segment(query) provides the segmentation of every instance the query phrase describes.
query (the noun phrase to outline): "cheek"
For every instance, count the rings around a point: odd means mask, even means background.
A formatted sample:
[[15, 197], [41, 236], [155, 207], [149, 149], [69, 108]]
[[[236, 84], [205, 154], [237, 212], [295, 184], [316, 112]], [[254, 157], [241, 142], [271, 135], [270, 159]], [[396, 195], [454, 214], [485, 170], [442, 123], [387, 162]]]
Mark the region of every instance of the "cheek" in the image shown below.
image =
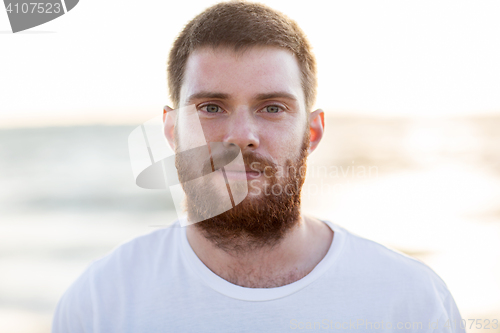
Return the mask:
[[271, 154], [276, 158], [282, 163], [289, 159], [293, 159], [297, 156], [302, 145], [303, 139], [303, 128], [297, 129], [288, 128], [287, 130], [282, 133], [274, 132], [268, 136], [264, 139], [268, 142], [268, 148]]
[[199, 133], [199, 126], [197, 131], [194, 127], [184, 126], [176, 127], [175, 133], [175, 137], [177, 144], [181, 146], [185, 149], [190, 146], [198, 146], [207, 142], [218, 142], [222, 141], [224, 130], [224, 126], [213, 121], [205, 121], [202, 119], [200, 119], [201, 133]]
[[221, 142], [223, 138], [225, 132], [225, 128], [223, 123], [220, 123], [216, 121], [205, 121], [201, 118], [201, 124], [202, 128], [206, 141], [211, 142]]

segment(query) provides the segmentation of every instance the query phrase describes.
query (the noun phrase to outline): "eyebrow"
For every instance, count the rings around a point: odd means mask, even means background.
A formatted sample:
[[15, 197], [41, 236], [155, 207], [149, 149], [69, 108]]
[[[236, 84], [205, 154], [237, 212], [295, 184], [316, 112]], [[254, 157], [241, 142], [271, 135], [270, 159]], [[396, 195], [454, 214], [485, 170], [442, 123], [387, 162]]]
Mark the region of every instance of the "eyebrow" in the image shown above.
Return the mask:
[[269, 92], [271, 93], [267, 93], [257, 94], [254, 98], [254, 99], [259, 100], [263, 100], [277, 98], [284, 98], [289, 99], [295, 101], [297, 101], [297, 98], [292, 94], [285, 92]]
[[[190, 95], [187, 100], [187, 104], [191, 104], [192, 101], [198, 99], [214, 98], [215, 99], [228, 100], [232, 96], [226, 93], [214, 92], [203, 91]], [[281, 91], [277, 91], [279, 92], [261, 93], [256, 95], [252, 98], [257, 101], [276, 98], [284, 98], [292, 100], [297, 102], [297, 98], [292, 94]]]
[[214, 98], [217, 99], [230, 99], [230, 95], [225, 93], [211, 92], [203, 91], [190, 95], [187, 100], [187, 104], [191, 104], [191, 101], [198, 99]]

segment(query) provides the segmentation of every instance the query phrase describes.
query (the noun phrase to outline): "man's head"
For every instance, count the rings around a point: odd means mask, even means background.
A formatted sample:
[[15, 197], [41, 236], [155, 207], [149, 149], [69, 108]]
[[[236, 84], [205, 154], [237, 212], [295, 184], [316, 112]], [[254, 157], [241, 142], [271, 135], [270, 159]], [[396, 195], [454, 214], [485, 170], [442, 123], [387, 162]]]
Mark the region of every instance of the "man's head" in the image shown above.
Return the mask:
[[[188, 24], [174, 44], [169, 60], [168, 71], [172, 99], [176, 108], [193, 105], [198, 115], [206, 142], [221, 142], [237, 146], [241, 149], [247, 171], [243, 178], [245, 186], [248, 179], [248, 197], [230, 211], [196, 224], [206, 237], [222, 248], [236, 250], [246, 243], [256, 247], [275, 244], [300, 221], [300, 189], [303, 183], [306, 157], [317, 146], [322, 136], [324, 123], [322, 110], [310, 111], [315, 97], [316, 79], [315, 64], [307, 40], [296, 24], [281, 14], [262, 5], [240, 2], [220, 3], [205, 11]], [[177, 152], [183, 151], [193, 134], [189, 127], [178, 121], [166, 124], [165, 132], [168, 140]], [[184, 187], [187, 195], [188, 216], [200, 213], [200, 205], [193, 204], [198, 190]], [[227, 170], [226, 175], [229, 181], [241, 182], [243, 174]], [[178, 167], [182, 167], [182, 161], [178, 161]]]
[[203, 47], [210, 47], [227, 46], [237, 51], [243, 51], [253, 46], [271, 46], [285, 49], [293, 54], [298, 62], [301, 75], [301, 84], [305, 97], [306, 111], [311, 112], [316, 96], [317, 79], [316, 68], [316, 62], [309, 43], [304, 33], [296, 23], [281, 13], [261, 4], [238, 1], [220, 3], [209, 8], [198, 15], [187, 24], [174, 43], [170, 52], [167, 71], [168, 75], [168, 85], [174, 108], [180, 107], [181, 89], [184, 79], [186, 65], [189, 57], [194, 51]]

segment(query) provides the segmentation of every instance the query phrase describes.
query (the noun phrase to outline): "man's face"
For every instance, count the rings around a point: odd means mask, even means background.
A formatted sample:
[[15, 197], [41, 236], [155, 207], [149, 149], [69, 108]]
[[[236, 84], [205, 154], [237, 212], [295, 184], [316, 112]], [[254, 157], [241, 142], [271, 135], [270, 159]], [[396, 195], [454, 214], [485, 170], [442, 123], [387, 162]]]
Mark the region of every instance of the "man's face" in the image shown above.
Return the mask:
[[[253, 47], [240, 54], [235, 53], [232, 49], [222, 48], [205, 48], [197, 50], [189, 56], [186, 68], [180, 98], [180, 106], [196, 105], [206, 140], [210, 142], [228, 142], [238, 145], [244, 154], [249, 151], [271, 160], [278, 165], [283, 165], [286, 160], [297, 158], [303, 139], [308, 119], [305, 108], [304, 95], [301, 84], [301, 75], [297, 61], [291, 53], [282, 49], [271, 47]], [[192, 133], [183, 133], [183, 128], [177, 128], [177, 133], [181, 143]]]
[[[288, 51], [273, 47], [252, 47], [239, 54], [228, 48], [206, 48], [198, 49], [190, 55], [186, 66], [180, 98], [180, 106], [195, 105], [205, 137], [207, 142], [222, 142], [236, 145], [241, 149], [247, 170], [246, 175], [226, 169], [226, 175], [229, 180], [249, 182], [249, 195], [244, 201], [229, 212], [219, 215], [224, 220], [216, 219], [196, 224], [220, 243], [222, 238], [233, 237], [240, 237], [245, 234], [253, 237], [256, 242], [261, 238], [278, 238], [294, 225], [299, 213], [300, 197], [300, 188], [303, 182], [304, 167], [309, 141], [308, 115], [305, 109], [304, 95], [301, 84], [301, 75], [296, 58]], [[178, 122], [176, 128], [176, 151], [184, 151], [183, 142], [188, 142], [193, 134], [190, 128]], [[257, 211], [278, 215], [273, 227], [258, 230], [254, 229], [262, 218]], [[232, 234], [217, 235], [220, 229], [231, 230]], [[236, 220], [232, 229], [225, 226], [229, 220]], [[285, 190], [285, 186], [290, 183], [295, 183], [295, 188], [290, 187]]]

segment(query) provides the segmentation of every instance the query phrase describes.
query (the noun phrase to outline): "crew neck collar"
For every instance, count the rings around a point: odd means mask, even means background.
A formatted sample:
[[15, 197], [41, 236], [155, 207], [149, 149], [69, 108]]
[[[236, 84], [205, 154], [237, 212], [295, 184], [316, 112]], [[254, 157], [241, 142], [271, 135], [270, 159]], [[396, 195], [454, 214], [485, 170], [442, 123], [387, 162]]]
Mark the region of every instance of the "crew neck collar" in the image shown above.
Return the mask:
[[251, 288], [239, 286], [229, 282], [212, 272], [198, 257], [195, 253], [187, 240], [186, 227], [181, 227], [181, 251], [188, 264], [205, 284], [216, 291], [228, 297], [245, 301], [268, 301], [288, 296], [302, 289], [312, 283], [326, 272], [336, 261], [344, 245], [346, 234], [345, 230], [341, 227], [329, 221], [322, 221], [334, 232], [333, 239], [329, 249], [325, 256], [315, 267], [311, 272], [302, 278], [292, 283], [283, 286], [271, 288]]

